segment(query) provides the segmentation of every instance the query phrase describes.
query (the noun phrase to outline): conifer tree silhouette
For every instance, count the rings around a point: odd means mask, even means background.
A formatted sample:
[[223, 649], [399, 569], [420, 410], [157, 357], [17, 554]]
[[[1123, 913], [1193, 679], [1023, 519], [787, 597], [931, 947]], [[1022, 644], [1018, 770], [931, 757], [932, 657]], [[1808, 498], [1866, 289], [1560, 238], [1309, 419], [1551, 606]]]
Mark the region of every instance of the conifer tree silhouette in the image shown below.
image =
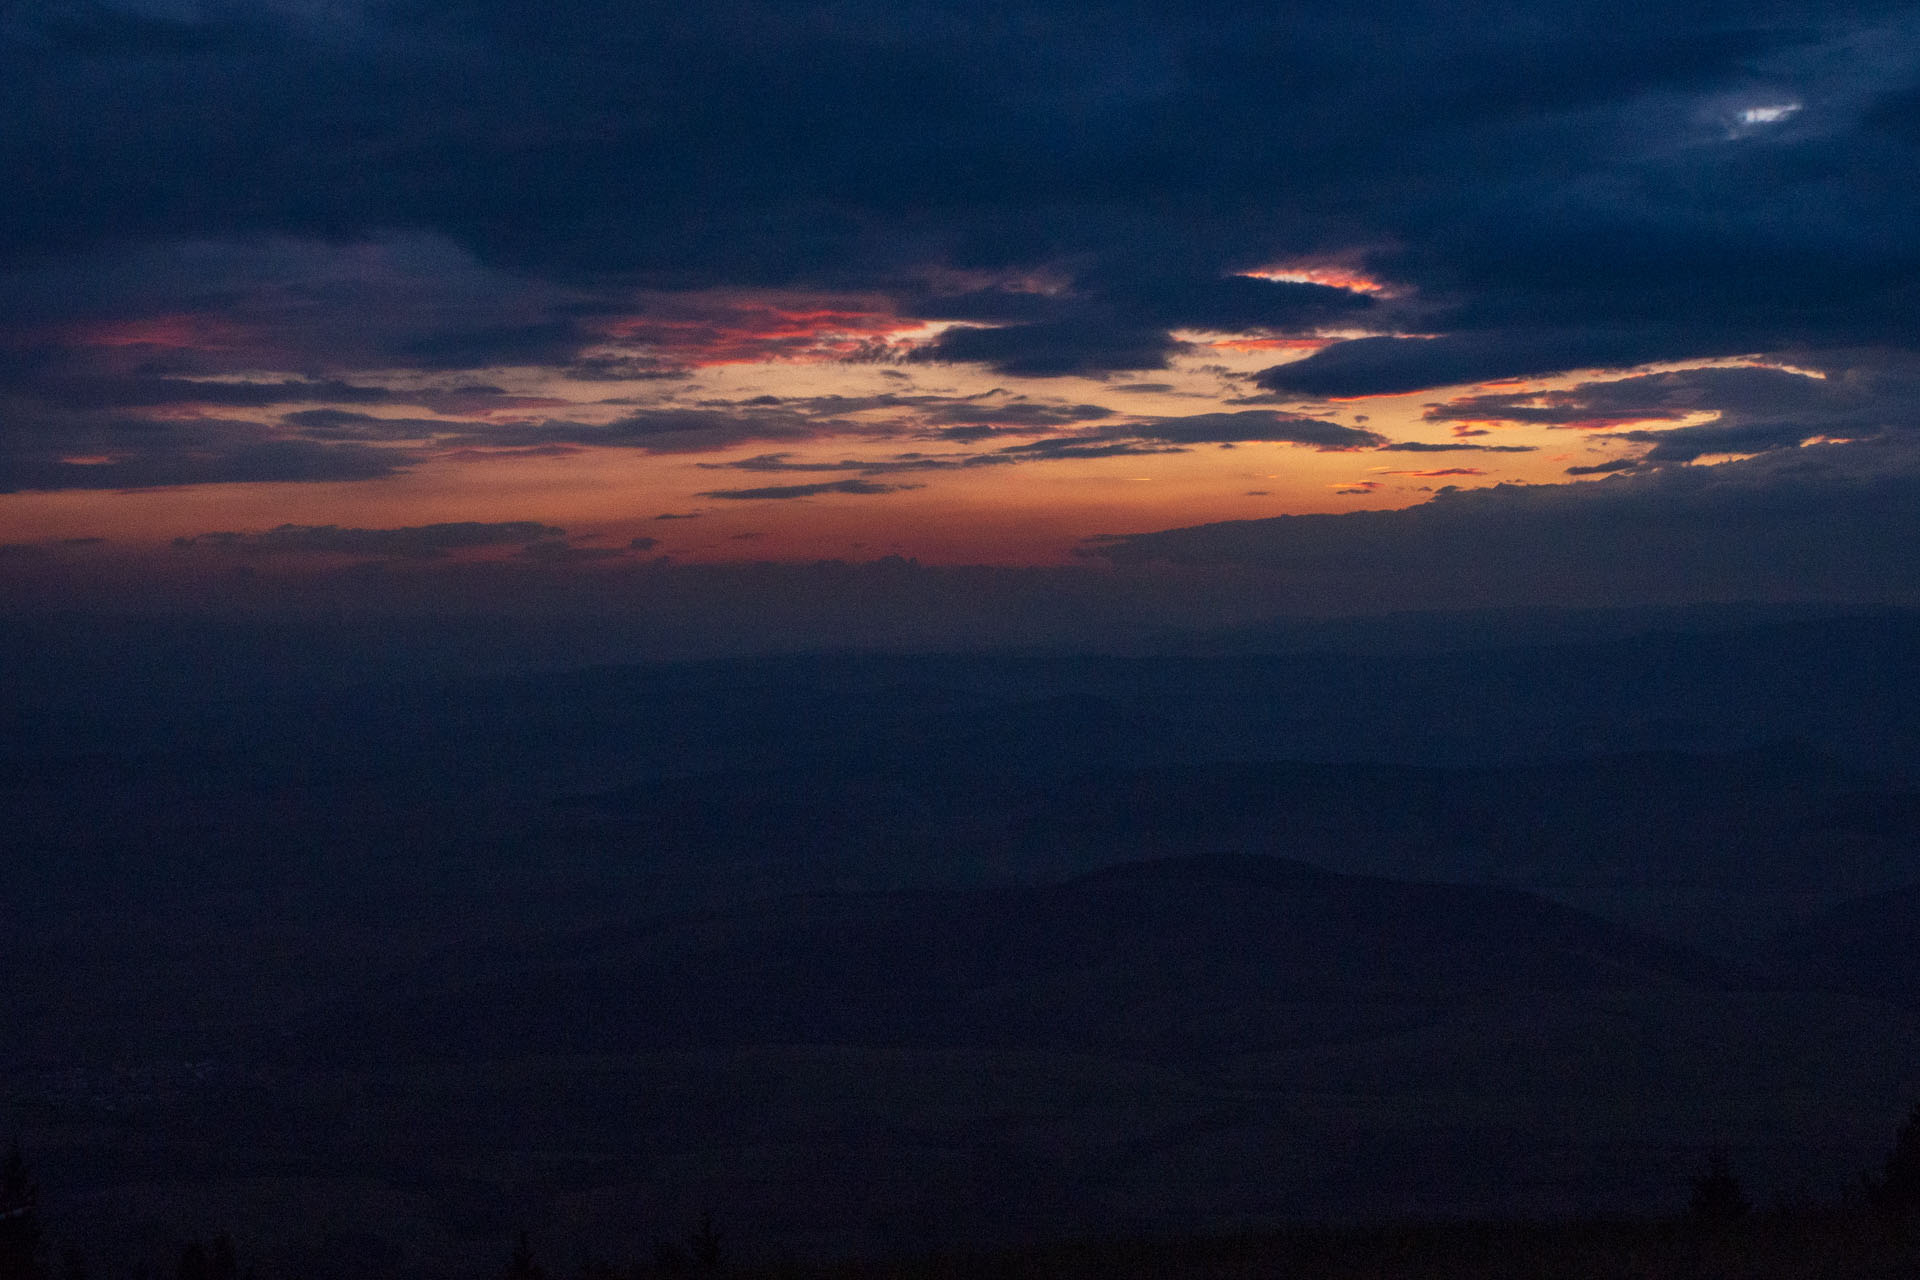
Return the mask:
[[43, 1280], [42, 1255], [46, 1244], [38, 1212], [38, 1189], [31, 1177], [18, 1139], [11, 1144], [4, 1162], [0, 1162], [0, 1280]]
[[1920, 1209], [1920, 1105], [1916, 1105], [1896, 1135], [1895, 1144], [1884, 1165], [1881, 1178], [1868, 1180], [1868, 1195], [1871, 1203], [1883, 1211], [1908, 1215]]
[[1689, 1209], [1693, 1220], [1708, 1225], [1725, 1225], [1745, 1217], [1752, 1207], [1733, 1171], [1726, 1152], [1716, 1151], [1709, 1156], [1708, 1170], [1694, 1180]]
[[531, 1247], [528, 1233], [522, 1229], [505, 1274], [507, 1280], [545, 1280], [545, 1273], [535, 1259]]
[[210, 1280], [239, 1280], [240, 1271], [235, 1244], [230, 1236], [224, 1232], [215, 1238], [209, 1250], [208, 1264]]
[[718, 1270], [722, 1259], [721, 1238], [710, 1211], [703, 1211], [698, 1226], [688, 1240], [688, 1250], [694, 1265], [703, 1270]]
[[212, 1263], [206, 1246], [197, 1238], [189, 1241], [183, 1248], [175, 1270], [176, 1280], [212, 1280]]
[[589, 1255], [581, 1258], [577, 1274], [578, 1280], [621, 1280], [621, 1273], [612, 1263], [601, 1257]]

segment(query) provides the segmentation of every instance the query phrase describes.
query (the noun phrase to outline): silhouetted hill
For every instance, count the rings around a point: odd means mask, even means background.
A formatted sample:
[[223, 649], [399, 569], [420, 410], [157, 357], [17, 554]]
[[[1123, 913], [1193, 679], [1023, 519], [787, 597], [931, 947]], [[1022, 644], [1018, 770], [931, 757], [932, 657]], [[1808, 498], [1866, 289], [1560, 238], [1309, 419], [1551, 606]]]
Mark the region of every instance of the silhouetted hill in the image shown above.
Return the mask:
[[1160, 639], [1160, 652], [1230, 654], [1341, 653], [1376, 656], [1596, 644], [1658, 636], [1703, 635], [1781, 627], [1895, 619], [1912, 611], [1870, 606], [1746, 602], [1735, 603], [1599, 608], [1575, 608], [1546, 606], [1398, 612], [1310, 619], [1276, 617], [1262, 622], [1168, 633]]
[[495, 1056], [531, 1043], [574, 1054], [763, 1042], [988, 1045], [1212, 1054], [1256, 1051], [1287, 1035], [1293, 1007], [1463, 999], [1729, 981], [1728, 972], [1686, 950], [1515, 890], [1467, 885], [1426, 885], [1336, 874], [1268, 857], [1202, 857], [1114, 867], [1058, 885], [973, 891], [814, 895], [577, 938], [527, 960], [523, 973], [345, 1010], [329, 1022], [321, 1043], [374, 1054]]
[[[254, 767], [366, 762], [370, 747], [383, 765], [499, 770], [506, 764], [561, 770], [617, 763], [634, 775], [726, 767], [790, 767], [915, 741], [990, 733], [1012, 707], [1052, 705], [1051, 732], [1088, 725], [1078, 740], [1100, 748], [1102, 721], [1198, 731], [1212, 759], [1390, 760], [1428, 764], [1486, 764], [1647, 749], [1734, 750], [1790, 739], [1874, 767], [1920, 769], [1920, 613], [1771, 618], [1770, 611], [1734, 608], [1652, 616], [1602, 614], [1557, 627], [1504, 615], [1411, 615], [1289, 627], [1270, 640], [1147, 655], [1053, 652], [816, 654], [558, 670], [510, 669], [510, 626], [395, 627], [395, 634], [354, 636], [334, 626], [276, 631], [256, 624], [80, 618], [0, 621], [0, 733], [14, 727], [0, 755], [97, 749], [159, 751], [244, 745]], [[1097, 763], [1068, 750], [1040, 767], [1067, 773]], [[455, 658], [461, 635], [492, 658]]]
[[1503, 619], [1372, 621], [1164, 654], [838, 654], [563, 670], [504, 669], [512, 637], [479, 637], [469, 657], [458, 627], [404, 640], [375, 662], [332, 664], [352, 635], [70, 626], [27, 643], [1, 629], [0, 790], [7, 821], [0, 938], [0, 1096], [63, 1184], [135, 1235], [154, 1196], [218, 1221], [243, 1202], [261, 1229], [317, 1239], [342, 1223], [428, 1258], [495, 1267], [516, 1224], [544, 1221], [645, 1252], [645, 1232], [714, 1206], [797, 1252], [1349, 1215], [1635, 1211], [1674, 1205], [1709, 1147], [1732, 1149], [1757, 1198], [1852, 1183], [1920, 1093], [1920, 1009], [1856, 992], [1911, 993], [1898, 895], [1817, 921], [1757, 985], [1651, 933], [1730, 955], [1825, 906], [1914, 883], [1920, 866], [1920, 630], [1913, 615], [1783, 618], [1759, 614], [1509, 629]]
[[[863, 874], [900, 879], [987, 868], [1011, 876], [1060, 875], [1120, 860], [1184, 856], [1200, 849], [1294, 858], [1342, 871], [1431, 880], [1495, 882], [1533, 889], [1603, 914], [1695, 941], [1754, 938], [1809, 908], [1910, 877], [1920, 845], [1920, 798], [1793, 744], [1723, 755], [1659, 751], [1481, 768], [1249, 761], [1106, 769], [1049, 777], [1020, 757], [914, 742], [876, 760], [782, 772], [647, 782], [569, 802], [603, 840], [628, 839], [685, 865], [720, 865], [775, 856], [865, 869]], [[1113, 716], [1098, 721], [1121, 756], [1140, 745]], [[1042, 741], [1056, 744], [1078, 731], [1060, 727]]]
[[1800, 983], [1896, 1001], [1912, 1007], [1920, 1007], [1920, 885], [1912, 885], [1841, 903], [1782, 933], [1767, 951], [1778, 974]]
[[1065, 693], [996, 707], [952, 710], [902, 723], [893, 741], [840, 754], [836, 762], [848, 767], [881, 770], [896, 777], [975, 781], [983, 777], [1026, 777], [1055, 774], [1069, 761], [1076, 770], [1149, 766], [1173, 759], [1209, 758], [1209, 735], [1197, 725], [1133, 711], [1109, 696]]

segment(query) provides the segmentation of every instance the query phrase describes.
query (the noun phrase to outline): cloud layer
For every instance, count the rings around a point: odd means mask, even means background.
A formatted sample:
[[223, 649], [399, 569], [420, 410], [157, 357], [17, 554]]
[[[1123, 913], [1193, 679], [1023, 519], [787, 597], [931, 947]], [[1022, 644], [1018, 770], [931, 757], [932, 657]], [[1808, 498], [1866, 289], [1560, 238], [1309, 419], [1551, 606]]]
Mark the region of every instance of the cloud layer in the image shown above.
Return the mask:
[[1906, 551], [1920, 535], [1920, 444], [1896, 443], [1811, 445], [1719, 466], [1670, 468], [1573, 485], [1513, 486], [1442, 492], [1430, 502], [1406, 509], [1230, 522], [1098, 540], [1086, 552], [1121, 565], [1172, 564], [1256, 569], [1273, 577], [1277, 612], [1546, 602], [1574, 605], [1751, 599], [1920, 600], [1920, 568]]
[[[1613, 0], [1172, 5], [1044, 0], [716, 0], [693, 8], [582, 0], [535, 8], [499, 0], [27, 1], [0, 19], [0, 164], [11, 179], [0, 221], [0, 493], [418, 480], [433, 467], [619, 449], [687, 480], [662, 517], [694, 501], [873, 500], [991, 468], [1075, 464], [1262, 443], [1305, 451], [1434, 454], [1392, 474], [1476, 482], [1551, 466], [1582, 485], [1559, 496], [1450, 494], [1377, 526], [1415, 564], [1425, 553], [1390, 530], [1515, 527], [1550, 509], [1576, 544], [1587, 519], [1643, 501], [1650, 531], [1687, 503], [1728, 502], [1721, 524], [1766, 533], [1788, 490], [1839, 503], [1901, 483], [1920, 406], [1920, 16], [1878, 0], [1693, 0], [1654, 9]], [[1425, 440], [1331, 401], [1412, 393], [1427, 399]], [[1109, 556], [1193, 558], [1222, 535], [1182, 532], [1110, 544]], [[346, 523], [280, 533], [281, 550], [382, 534]], [[514, 545], [558, 565], [595, 551], [543, 535]], [[694, 463], [765, 480], [717, 488]], [[1566, 456], [1537, 449], [1544, 432], [1565, 430]], [[1392, 487], [1360, 478], [1339, 491], [1357, 497]], [[1853, 479], [1815, 481], [1844, 456]]]
[[[14, 192], [0, 213], [0, 264], [12, 264], [24, 314], [100, 309], [122, 318], [245, 301], [257, 320], [301, 289], [303, 344], [429, 368], [605, 361], [586, 350], [610, 332], [691, 359], [741, 359], [888, 339], [894, 318], [960, 321], [920, 353], [1031, 374], [1160, 368], [1186, 330], [1275, 331], [1407, 324], [1438, 339], [1364, 338], [1267, 375], [1270, 386], [1335, 395], [1829, 341], [1907, 341], [1920, 253], [1912, 246], [1914, 146], [1915, 22], [1897, 6], [1695, 1], [1650, 12], [1612, 0], [1481, 4], [1468, 13], [1414, 5], [1116, 6], [1011, 0], [986, 20], [952, 0], [765, 6], [722, 0], [681, 16], [607, 0], [570, 0], [548, 16], [485, 0], [416, 4], [347, 0], [320, 22], [307, 7], [211, 3], [175, 10], [100, 1], [22, 6], [0, 29], [0, 99], [18, 125], [0, 144]], [[1341, 255], [1401, 290], [1389, 300], [1334, 284], [1244, 274], [1275, 259]], [[874, 302], [826, 316], [771, 300], [716, 308], [690, 289], [836, 291]], [[331, 304], [403, 297], [400, 279], [434, 283], [357, 331], [325, 315]], [[300, 246], [385, 239], [391, 259], [377, 269]], [[608, 325], [610, 286], [651, 286], [657, 302]], [[197, 291], [185, 257], [219, 268]], [[108, 284], [115, 259], [136, 283]]]

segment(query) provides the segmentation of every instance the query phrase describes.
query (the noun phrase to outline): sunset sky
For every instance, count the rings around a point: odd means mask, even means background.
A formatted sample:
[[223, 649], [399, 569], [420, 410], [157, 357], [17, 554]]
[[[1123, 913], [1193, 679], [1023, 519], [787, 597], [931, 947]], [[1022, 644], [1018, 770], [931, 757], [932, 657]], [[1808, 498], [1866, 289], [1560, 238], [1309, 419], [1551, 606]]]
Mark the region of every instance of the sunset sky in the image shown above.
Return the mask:
[[1904, 551], [1920, 531], [1920, 12], [1900, 4], [1219, 4], [766, 0], [671, 6], [616, 0], [26, 0], [0, 17], [0, 163], [0, 580], [24, 606], [189, 604], [210, 581], [230, 594], [314, 581], [350, 601], [366, 582], [462, 580], [457, 592], [506, 597], [539, 580], [626, 591], [669, 567], [883, 560], [1130, 575], [1176, 565], [1258, 570], [1268, 612], [1489, 602], [1920, 598]]

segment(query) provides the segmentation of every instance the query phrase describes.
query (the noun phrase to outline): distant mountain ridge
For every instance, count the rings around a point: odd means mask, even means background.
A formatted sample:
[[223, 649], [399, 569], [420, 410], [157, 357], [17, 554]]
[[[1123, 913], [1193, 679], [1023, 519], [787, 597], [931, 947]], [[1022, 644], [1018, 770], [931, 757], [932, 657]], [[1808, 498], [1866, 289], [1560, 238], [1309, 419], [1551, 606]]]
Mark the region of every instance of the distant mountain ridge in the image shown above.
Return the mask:
[[[1097, 721], [1114, 728], [1112, 745], [1075, 772], [1064, 761], [1011, 753], [964, 754], [950, 741], [904, 740], [792, 770], [647, 782], [570, 800], [562, 810], [610, 840], [628, 837], [680, 862], [708, 864], [786, 849], [796, 860], [846, 858], [901, 877], [997, 865], [1013, 878], [1059, 876], [1108, 862], [1183, 856], [1201, 850], [1291, 858], [1339, 871], [1404, 879], [1495, 883], [1534, 888], [1687, 937], [1752, 937], [1813, 906], [1912, 878], [1920, 871], [1920, 791], [1894, 787], [1796, 743], [1726, 754], [1649, 751], [1508, 766], [1444, 767], [1251, 760], [1135, 765], [1140, 744], [1103, 708]], [[1080, 734], [1065, 726], [1040, 742], [1055, 744]]]
[[1821, 912], [1775, 937], [1766, 956], [1777, 973], [1826, 989], [1888, 1000], [1920, 1009], [1920, 882], [1854, 899]]
[[1734, 972], [1681, 947], [1509, 888], [1428, 885], [1338, 874], [1279, 858], [1202, 857], [1120, 865], [1052, 885], [967, 891], [809, 895], [587, 935], [526, 959], [522, 971], [473, 985], [450, 976], [445, 987], [343, 1008], [321, 1039], [337, 1048], [357, 1037], [373, 1052], [490, 1054], [536, 1044], [572, 1054], [751, 1043], [974, 1044], [1187, 1053], [1252, 1051], [1283, 1033], [1287, 1008], [1341, 1002], [1430, 1001], [1687, 984], [1715, 987], [1739, 981]]
[[1195, 748], [1215, 758], [1494, 764], [1648, 749], [1727, 751], [1798, 739], [1859, 766], [1920, 775], [1920, 612], [1729, 608], [1534, 617], [1531, 613], [1404, 615], [1258, 628], [1229, 643], [1189, 637], [1163, 652], [844, 652], [566, 668], [557, 659], [479, 675], [453, 642], [473, 626], [350, 638], [328, 630], [110, 619], [0, 620], [0, 754], [166, 751], [243, 739], [258, 767], [282, 765], [295, 748], [306, 763], [362, 761], [367, 745], [473, 768], [509, 734], [553, 768], [576, 770], [613, 759], [637, 776], [747, 766], [781, 767], [878, 747], [885, 738], [962, 740], [1012, 715], [1064, 711], [1058, 730], [1109, 716], [1168, 735], [1179, 759]]
[[825, 1250], [896, 1236], [873, 1206], [979, 1235], [1072, 1223], [1171, 1231], [1286, 1215], [1648, 1212], [1679, 1203], [1709, 1148], [1729, 1147], [1756, 1199], [1856, 1180], [1920, 1092], [1920, 1006], [1914, 992], [1912, 886], [1920, 873], [1920, 624], [1909, 614], [1774, 618], [1766, 614], [1607, 631], [1408, 618], [1209, 653], [849, 653], [485, 673], [406, 649], [335, 670], [329, 633], [294, 638], [285, 670], [272, 627], [209, 638], [182, 622], [147, 646], [81, 622], [0, 675], [0, 802], [9, 817], [0, 901], [25, 904], [1, 940], [0, 1091], [102, 1204], [133, 1174], [211, 1207], [274, 1182], [314, 1229], [385, 1203], [389, 1220], [459, 1234], [652, 1205], [677, 1222], [712, 1206]]

